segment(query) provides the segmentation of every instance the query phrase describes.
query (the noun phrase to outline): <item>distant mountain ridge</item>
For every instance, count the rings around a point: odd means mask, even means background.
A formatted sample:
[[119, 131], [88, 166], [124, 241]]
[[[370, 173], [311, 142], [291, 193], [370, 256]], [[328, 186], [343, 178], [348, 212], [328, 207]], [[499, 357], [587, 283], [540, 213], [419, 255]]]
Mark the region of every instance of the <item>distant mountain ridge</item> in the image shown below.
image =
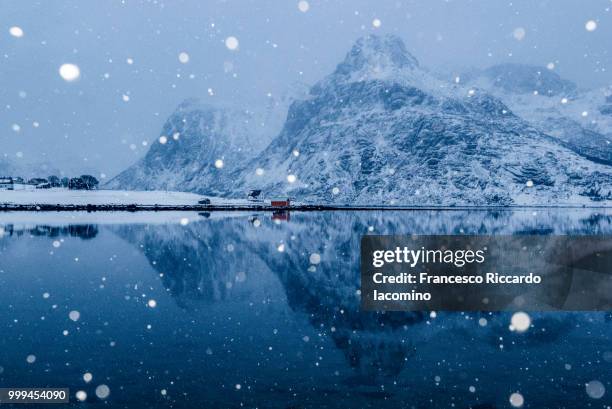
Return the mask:
[[461, 78], [470, 86], [483, 89], [500, 99], [515, 113], [543, 132], [557, 139], [560, 143], [590, 160], [612, 166], [612, 101], [612, 89], [606, 88], [581, 92], [573, 82], [561, 78], [558, 74], [547, 68], [517, 64], [500, 64], [484, 70], [470, 72]]
[[[238, 197], [253, 188], [262, 189], [267, 196], [291, 196], [300, 201], [324, 203], [466, 205], [560, 204], [592, 203], [612, 200], [612, 167], [588, 159], [588, 155], [572, 150], [562, 139], [551, 136], [516, 115], [510, 107], [485, 89], [472, 86], [441, 81], [422, 68], [397, 36], [372, 36], [359, 39], [333, 73], [312, 87], [309, 96], [291, 103], [283, 129], [266, 147], [245, 151], [231, 160], [238, 165], [217, 170], [210, 166], [222, 152], [211, 148], [210, 142], [188, 148], [155, 144], [137, 169], [136, 178], [120, 174], [114, 186], [125, 187], [124, 180], [143, 180], [142, 174], [153, 175], [160, 168], [168, 170], [167, 176], [155, 182], [156, 186]], [[574, 88], [568, 83], [553, 76], [541, 83], [544, 88], [570, 92]], [[217, 142], [226, 155], [233, 155], [238, 145], [224, 142], [230, 135], [220, 131]], [[138, 183], [133, 188], [151, 188], [151, 185]], [[517, 83], [526, 88], [522, 80], [509, 80], [509, 84]], [[180, 162], [180, 168], [166, 166]], [[241, 122], [240, 116], [235, 116], [233, 122]]]
[[485, 88], [495, 87], [510, 93], [530, 93], [537, 92], [538, 94], [550, 96], [558, 95], [567, 97], [575, 94], [577, 90], [576, 84], [571, 81], [562, 78], [555, 72], [545, 67], [541, 67], [523, 64], [511, 63], [505, 63], [492, 66], [483, 70], [476, 70], [466, 74], [462, 77], [469, 82], [471, 79], [482, 78], [490, 81], [490, 86]]
[[23, 159], [11, 160], [4, 158], [0, 158], [0, 176], [21, 177], [26, 179], [41, 177], [45, 178], [52, 175], [59, 176], [63, 176], [64, 173], [59, 169], [50, 163], [42, 161], [34, 162], [35, 163], [24, 161]]

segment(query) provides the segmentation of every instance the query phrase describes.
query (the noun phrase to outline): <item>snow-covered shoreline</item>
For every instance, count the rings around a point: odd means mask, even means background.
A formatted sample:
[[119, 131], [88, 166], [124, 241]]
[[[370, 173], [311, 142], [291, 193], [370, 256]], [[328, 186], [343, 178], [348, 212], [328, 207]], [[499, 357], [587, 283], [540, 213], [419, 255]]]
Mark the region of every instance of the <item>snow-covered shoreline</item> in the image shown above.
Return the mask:
[[[116, 190], [71, 190], [59, 188], [52, 189], [20, 190], [0, 190], [0, 205], [34, 205], [85, 206], [90, 205], [99, 206], [106, 205], [110, 206], [117, 205], [158, 206], [186, 206], [197, 205], [199, 200], [207, 197], [193, 193], [166, 191], [138, 191]], [[234, 204], [247, 204], [246, 200], [210, 198], [212, 203], [225, 205]]]
[[[290, 206], [273, 207], [270, 200], [263, 200], [259, 202], [252, 202], [245, 199], [238, 199], [206, 196], [187, 192], [161, 191], [97, 190], [71, 190], [60, 188], [52, 189], [20, 190], [0, 190], [0, 210], [46, 210], [50, 211], [59, 210], [77, 211], [84, 210], [109, 211], [128, 210], [156, 210], [179, 211], [214, 210], [281, 210], [285, 209], [300, 210], [417, 210], [435, 209], [440, 210], [520, 208], [611, 208], [609, 201], [594, 202], [587, 199], [567, 203], [543, 204], [524, 198], [514, 205], [461, 205], [453, 204], [445, 205], [435, 204], [367, 203], [329, 203], [307, 204], [293, 201]], [[209, 206], [197, 203], [203, 199], [210, 199]]]

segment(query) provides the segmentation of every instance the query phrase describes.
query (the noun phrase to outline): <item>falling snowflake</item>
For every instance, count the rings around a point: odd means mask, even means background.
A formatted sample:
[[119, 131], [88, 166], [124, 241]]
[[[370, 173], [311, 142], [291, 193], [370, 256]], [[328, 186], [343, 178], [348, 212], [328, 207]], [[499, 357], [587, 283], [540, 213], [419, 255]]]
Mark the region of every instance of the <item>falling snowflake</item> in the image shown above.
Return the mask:
[[189, 224], [189, 219], [187, 218], [181, 218], [179, 223], [183, 226], [185, 226]]
[[73, 310], [69, 312], [69, 318], [73, 321], [75, 322], [79, 320], [80, 316], [80, 312], [75, 310]]
[[296, 182], [297, 178], [295, 175], [291, 174], [290, 173], [287, 177], [287, 181], [290, 183], [292, 183]]
[[586, 391], [589, 397], [593, 399], [599, 399], [603, 397], [605, 393], [605, 386], [600, 381], [596, 380], [592, 380], [585, 385]]
[[185, 52], [180, 52], [178, 56], [179, 61], [183, 64], [185, 64], [189, 62], [190, 58], [189, 54]]
[[159, 139], [159, 143], [162, 144], [166, 144], [168, 140], [169, 139], [165, 136], [160, 136]]
[[14, 37], [19, 38], [23, 37], [24, 34], [23, 29], [17, 26], [13, 26], [9, 28], [9, 33]]
[[88, 383], [93, 379], [93, 375], [90, 373], [88, 372], [83, 375], [83, 380], [87, 383]]
[[309, 1], [302, 0], [298, 2], [298, 8], [302, 13], [306, 13], [309, 10], [310, 6], [308, 2]]
[[526, 30], [522, 27], [516, 27], [513, 32], [513, 36], [516, 40], [521, 41], [523, 40], [526, 34]]
[[374, 18], [372, 22], [372, 26], [375, 28], [380, 28], [382, 24], [381, 20], [377, 18]]
[[312, 253], [309, 258], [309, 260], [311, 264], [316, 265], [320, 263], [321, 261], [321, 257], [319, 253]]
[[596, 30], [597, 28], [597, 23], [593, 20], [588, 20], [585, 24], [585, 28], [587, 31], [592, 32]]
[[257, 176], [262, 176], [264, 173], [264, 169], [260, 168], [257, 168], [255, 172]]
[[153, 308], [154, 308], [158, 305], [157, 304], [156, 300], [152, 299], [150, 299], [147, 303], [148, 307]]
[[224, 163], [222, 159], [217, 159], [214, 164], [214, 166], [218, 169], [220, 169], [224, 167]]
[[70, 63], [65, 63], [60, 66], [59, 71], [60, 76], [67, 82], [71, 82], [77, 80], [80, 76], [80, 69], [77, 65]]
[[95, 390], [95, 392], [96, 396], [100, 399], [106, 399], [110, 394], [110, 390], [108, 386], [104, 384], [100, 384], [102, 385], [97, 386]]
[[31, 354], [26, 357], [26, 362], [30, 364], [33, 364], [36, 360], [36, 356], [32, 354]]
[[511, 394], [509, 400], [510, 404], [514, 407], [519, 407], [523, 406], [524, 402], [524, 398], [523, 397], [519, 392], [516, 392]]
[[531, 323], [531, 318], [527, 313], [523, 312], [517, 312], [512, 315], [510, 329], [517, 332], [525, 332], [530, 327]]
[[238, 49], [239, 43], [238, 39], [237, 38], [233, 36], [230, 36], [225, 39], [225, 44], [228, 49], [234, 51]]
[[85, 402], [87, 398], [87, 394], [85, 391], [81, 390], [78, 390], [75, 395], [76, 399], [83, 402], [84, 400]]

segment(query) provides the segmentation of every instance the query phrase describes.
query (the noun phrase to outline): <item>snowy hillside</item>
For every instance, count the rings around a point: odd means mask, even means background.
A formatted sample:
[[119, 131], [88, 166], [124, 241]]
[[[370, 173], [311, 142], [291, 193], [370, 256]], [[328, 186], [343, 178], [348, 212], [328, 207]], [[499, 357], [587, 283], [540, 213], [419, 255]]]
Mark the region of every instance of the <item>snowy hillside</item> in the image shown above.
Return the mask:
[[311, 98], [292, 104], [284, 129], [278, 137], [241, 172], [231, 176], [238, 180], [234, 193], [252, 187], [276, 194], [291, 195], [304, 200], [347, 203], [383, 203], [460, 205], [585, 203], [612, 199], [612, 168], [589, 161], [528, 124], [498, 99], [478, 89], [442, 83], [420, 67], [416, 59], [407, 52], [401, 40], [392, 36], [370, 36], [358, 40], [336, 71], [311, 89]]

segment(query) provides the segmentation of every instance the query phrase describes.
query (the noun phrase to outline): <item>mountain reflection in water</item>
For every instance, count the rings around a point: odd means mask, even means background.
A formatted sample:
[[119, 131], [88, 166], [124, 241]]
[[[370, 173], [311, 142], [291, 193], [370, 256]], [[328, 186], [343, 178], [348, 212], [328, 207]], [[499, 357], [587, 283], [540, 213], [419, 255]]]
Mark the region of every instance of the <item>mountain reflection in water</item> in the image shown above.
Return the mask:
[[[510, 393], [520, 390], [530, 407], [581, 407], [590, 402], [583, 385], [595, 379], [610, 387], [612, 323], [607, 313], [532, 313], [533, 327], [522, 335], [508, 330], [510, 313], [360, 312], [359, 248], [363, 234], [557, 234], [600, 235], [612, 233], [612, 212], [591, 209], [561, 210], [538, 209], [488, 212], [479, 211], [349, 212], [292, 213], [290, 218], [258, 214], [203, 214], [181, 223], [52, 226], [3, 226], [1, 231], [0, 276], [4, 296], [11, 284], [21, 283], [25, 289], [5, 298], [2, 330], [5, 334], [0, 355], [0, 381], [4, 384], [69, 386], [73, 395], [80, 387], [88, 392], [91, 404], [101, 403], [90, 386], [79, 380], [86, 370], [101, 378], [94, 383], [107, 383], [112, 392], [107, 403], [117, 407], [194, 407], [465, 407], [506, 407]], [[40, 367], [26, 363], [25, 357], [36, 349], [34, 338], [49, 330], [53, 334], [39, 357]], [[63, 327], [73, 327], [66, 314], [80, 302], [81, 318], [68, 336], [62, 336]], [[53, 308], [41, 297], [52, 279], [55, 283]], [[21, 326], [14, 321], [23, 322], [46, 315], [43, 324]], [[30, 279], [26, 284], [16, 276], [21, 268]], [[63, 236], [62, 245], [48, 245]], [[118, 347], [108, 348], [110, 338]]]

